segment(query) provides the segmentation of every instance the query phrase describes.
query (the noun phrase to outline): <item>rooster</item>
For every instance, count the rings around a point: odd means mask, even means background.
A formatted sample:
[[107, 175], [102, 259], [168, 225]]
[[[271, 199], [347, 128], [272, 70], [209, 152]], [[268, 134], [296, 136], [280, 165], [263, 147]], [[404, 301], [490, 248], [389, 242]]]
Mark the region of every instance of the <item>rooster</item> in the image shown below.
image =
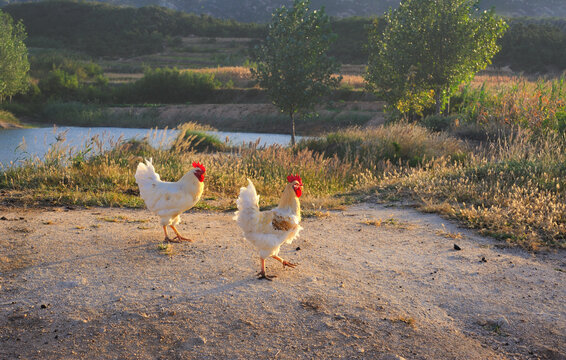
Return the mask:
[[[184, 237], [178, 232], [175, 226], [180, 223], [180, 214], [194, 206], [200, 198], [204, 189], [204, 175], [206, 171], [205, 167], [198, 162], [192, 162], [193, 169], [189, 170], [178, 182], [165, 182], [160, 180], [160, 175], [156, 173], [151, 159], [145, 160], [145, 163], [139, 163], [136, 171], [135, 178], [140, 190], [140, 195], [143, 199], [148, 209], [158, 215], [165, 234], [165, 241], [170, 242], [193, 241]], [[169, 238], [167, 232], [167, 226], [171, 227], [176, 235], [173, 239]]]
[[303, 184], [299, 175], [288, 175], [287, 179], [288, 183], [284, 190], [278, 206], [274, 209], [269, 211], [259, 211], [259, 197], [252, 182], [248, 178], [248, 186], [240, 188], [240, 194], [237, 200], [237, 206], [238, 210], [233, 217], [244, 232], [244, 237], [258, 248], [261, 262], [261, 270], [258, 274], [258, 279], [264, 279], [271, 280], [274, 276], [268, 276], [265, 272], [265, 259], [270, 257], [282, 263], [284, 267], [294, 268], [296, 265], [280, 258], [278, 254], [281, 246], [284, 242], [291, 243], [298, 235], [302, 228], [299, 224], [301, 219], [299, 199], [302, 193]]

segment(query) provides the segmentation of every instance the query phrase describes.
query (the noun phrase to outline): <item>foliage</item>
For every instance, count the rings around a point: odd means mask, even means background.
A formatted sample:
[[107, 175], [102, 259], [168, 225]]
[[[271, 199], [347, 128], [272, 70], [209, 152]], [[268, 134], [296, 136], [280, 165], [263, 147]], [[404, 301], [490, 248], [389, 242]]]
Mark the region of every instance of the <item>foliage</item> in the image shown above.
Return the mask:
[[329, 93], [330, 88], [337, 86], [341, 79], [331, 76], [338, 68], [337, 63], [325, 54], [336, 35], [331, 32], [329, 19], [322, 10], [309, 11], [309, 1], [295, 0], [292, 8], [283, 7], [275, 11], [264, 43], [256, 49], [257, 68], [251, 68], [252, 74], [259, 82], [260, 86], [266, 89], [271, 100], [283, 112], [290, 116], [292, 144], [295, 145], [295, 121], [294, 117], [297, 112], [309, 109], [324, 95]]
[[0, 110], [0, 122], [2, 122], [15, 125], [20, 125], [20, 123], [18, 119], [10, 112], [5, 110]]
[[500, 66], [508, 66], [515, 71], [522, 71], [532, 73], [536, 72], [563, 71], [566, 67], [566, 20], [557, 21], [526, 18], [520, 18], [518, 19], [508, 19], [509, 29], [503, 37], [497, 42], [502, 49], [493, 59], [494, 64]]
[[372, 89], [383, 95], [388, 103], [404, 113], [414, 112], [421, 115], [424, 107], [434, 99], [437, 115], [443, 109], [449, 97], [461, 83], [472, 78], [477, 71], [485, 68], [498, 50], [496, 40], [503, 35], [506, 28], [505, 22], [495, 16], [492, 11], [480, 14], [475, 0], [443, 0], [432, 2], [424, 2], [416, 0], [404, 0], [396, 10], [389, 11], [385, 17], [385, 31], [381, 35], [376, 24], [370, 36], [367, 81]]
[[30, 67], [27, 55], [27, 49], [24, 43], [26, 36], [25, 28], [21, 21], [15, 23], [10, 15], [0, 10], [0, 103], [7, 97], [10, 98], [16, 94], [23, 92], [28, 88], [28, 72]]
[[215, 19], [209, 16], [190, 14], [154, 6], [149, 6], [138, 8], [117, 6], [101, 3], [66, 0], [55, 0], [47, 2], [15, 3], [2, 8], [16, 19], [22, 19], [28, 30], [31, 42], [36, 46], [49, 47], [64, 47], [84, 52], [94, 56], [131, 56], [154, 53], [161, 51], [168, 36], [172, 37], [189, 35], [229, 37], [258, 37], [262, 35], [263, 25], [238, 23], [233, 21]]
[[118, 89], [117, 97], [119, 101], [130, 103], [174, 103], [201, 102], [210, 97], [213, 90], [219, 87], [220, 84], [215, 80], [213, 73], [185, 72], [181, 72], [175, 68], [159, 68], [155, 69], [149, 69], [144, 73], [144, 77], [131, 84]]
[[497, 85], [491, 85], [485, 81], [482, 83], [463, 86], [455, 95], [453, 108], [454, 112], [462, 116], [462, 120], [486, 126], [495, 126], [501, 128], [510, 128], [518, 126], [531, 131], [536, 134], [548, 131], [552, 132], [563, 131], [563, 114], [566, 110], [566, 100], [565, 77], [551, 80], [540, 78], [532, 82], [523, 77], [512, 77]]

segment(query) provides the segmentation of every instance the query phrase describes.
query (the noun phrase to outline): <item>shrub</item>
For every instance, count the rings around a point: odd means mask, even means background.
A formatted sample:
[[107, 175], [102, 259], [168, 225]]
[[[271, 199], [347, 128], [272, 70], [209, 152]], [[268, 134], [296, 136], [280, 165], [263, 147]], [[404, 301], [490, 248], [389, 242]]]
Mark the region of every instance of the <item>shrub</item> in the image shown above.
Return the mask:
[[212, 91], [221, 85], [214, 79], [214, 74], [210, 73], [181, 72], [175, 68], [158, 68], [156, 69], [150, 69], [146, 71], [143, 78], [130, 85], [122, 87], [118, 92], [118, 97], [126, 102], [157, 103], [174, 103], [201, 102], [212, 96]]
[[221, 152], [226, 151], [230, 148], [226, 143], [222, 142], [217, 136], [209, 134], [202, 130], [186, 129], [184, 131], [182, 126], [179, 136], [180, 138], [176, 140], [172, 150], [177, 151], [187, 151], [187, 150], [199, 152], [215, 152], [219, 151]]
[[459, 125], [461, 116], [457, 115], [446, 116], [442, 115], [429, 115], [423, 119], [421, 123], [424, 127], [436, 132], [441, 131], [446, 131], [450, 129], [455, 126], [457, 127]]
[[299, 143], [299, 148], [311, 150], [320, 153], [324, 153], [326, 157], [336, 156], [341, 159], [362, 164], [366, 168], [373, 169], [388, 162], [407, 164], [411, 166], [415, 166], [433, 158], [443, 157], [450, 157], [454, 159], [460, 159], [465, 156], [467, 150], [462, 142], [444, 133], [433, 133], [421, 126], [415, 124], [398, 123], [372, 129], [365, 129], [353, 128], [343, 131], [331, 133], [319, 138], [303, 140]]

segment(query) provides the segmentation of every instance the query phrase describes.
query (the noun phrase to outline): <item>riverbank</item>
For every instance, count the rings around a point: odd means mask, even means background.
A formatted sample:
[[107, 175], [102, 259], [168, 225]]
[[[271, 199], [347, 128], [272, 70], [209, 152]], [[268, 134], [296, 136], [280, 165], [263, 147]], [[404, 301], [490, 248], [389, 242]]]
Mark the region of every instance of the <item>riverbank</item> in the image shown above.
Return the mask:
[[[281, 113], [273, 104], [196, 104], [174, 105], [116, 106], [101, 106], [89, 104], [56, 102], [47, 104], [43, 108], [41, 116], [36, 117], [39, 123], [62, 126], [101, 127], [146, 128], [175, 128], [184, 123], [191, 122], [212, 127], [221, 131], [289, 134], [290, 120], [288, 115]], [[296, 116], [296, 134], [309, 136], [320, 135], [327, 132], [354, 126], [364, 126], [377, 120], [382, 124], [384, 102], [344, 101], [318, 108], [313, 113]]]

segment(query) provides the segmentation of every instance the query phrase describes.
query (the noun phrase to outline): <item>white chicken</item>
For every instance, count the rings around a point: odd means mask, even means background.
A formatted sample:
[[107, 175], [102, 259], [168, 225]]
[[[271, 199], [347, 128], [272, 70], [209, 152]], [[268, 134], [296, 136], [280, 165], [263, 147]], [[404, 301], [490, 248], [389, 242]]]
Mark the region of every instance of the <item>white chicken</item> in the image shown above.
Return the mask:
[[[173, 242], [192, 241], [191, 239], [183, 237], [177, 230], [175, 226], [180, 223], [180, 214], [193, 207], [199, 201], [204, 189], [204, 175], [206, 171], [205, 167], [198, 162], [192, 162], [193, 169], [189, 170], [178, 182], [165, 182], [160, 180], [160, 175], [156, 173], [151, 159], [147, 160], [143, 163], [139, 163], [136, 171], [135, 178], [140, 190], [140, 195], [143, 199], [148, 209], [158, 215], [165, 234], [165, 241]], [[173, 239], [169, 238], [167, 232], [167, 225], [177, 234]]]
[[291, 175], [287, 177], [288, 183], [284, 190], [278, 206], [270, 211], [259, 211], [259, 197], [252, 182], [248, 178], [248, 186], [240, 188], [240, 194], [237, 200], [237, 206], [238, 210], [233, 217], [244, 232], [244, 237], [258, 248], [261, 261], [261, 270], [258, 278], [270, 280], [276, 276], [268, 276], [265, 272], [265, 259], [269, 257], [281, 262], [283, 266], [293, 268], [297, 265], [281, 259], [278, 255], [281, 245], [286, 242], [290, 244], [298, 236], [301, 229], [299, 223], [301, 219], [299, 198], [302, 192], [303, 184], [299, 175]]

